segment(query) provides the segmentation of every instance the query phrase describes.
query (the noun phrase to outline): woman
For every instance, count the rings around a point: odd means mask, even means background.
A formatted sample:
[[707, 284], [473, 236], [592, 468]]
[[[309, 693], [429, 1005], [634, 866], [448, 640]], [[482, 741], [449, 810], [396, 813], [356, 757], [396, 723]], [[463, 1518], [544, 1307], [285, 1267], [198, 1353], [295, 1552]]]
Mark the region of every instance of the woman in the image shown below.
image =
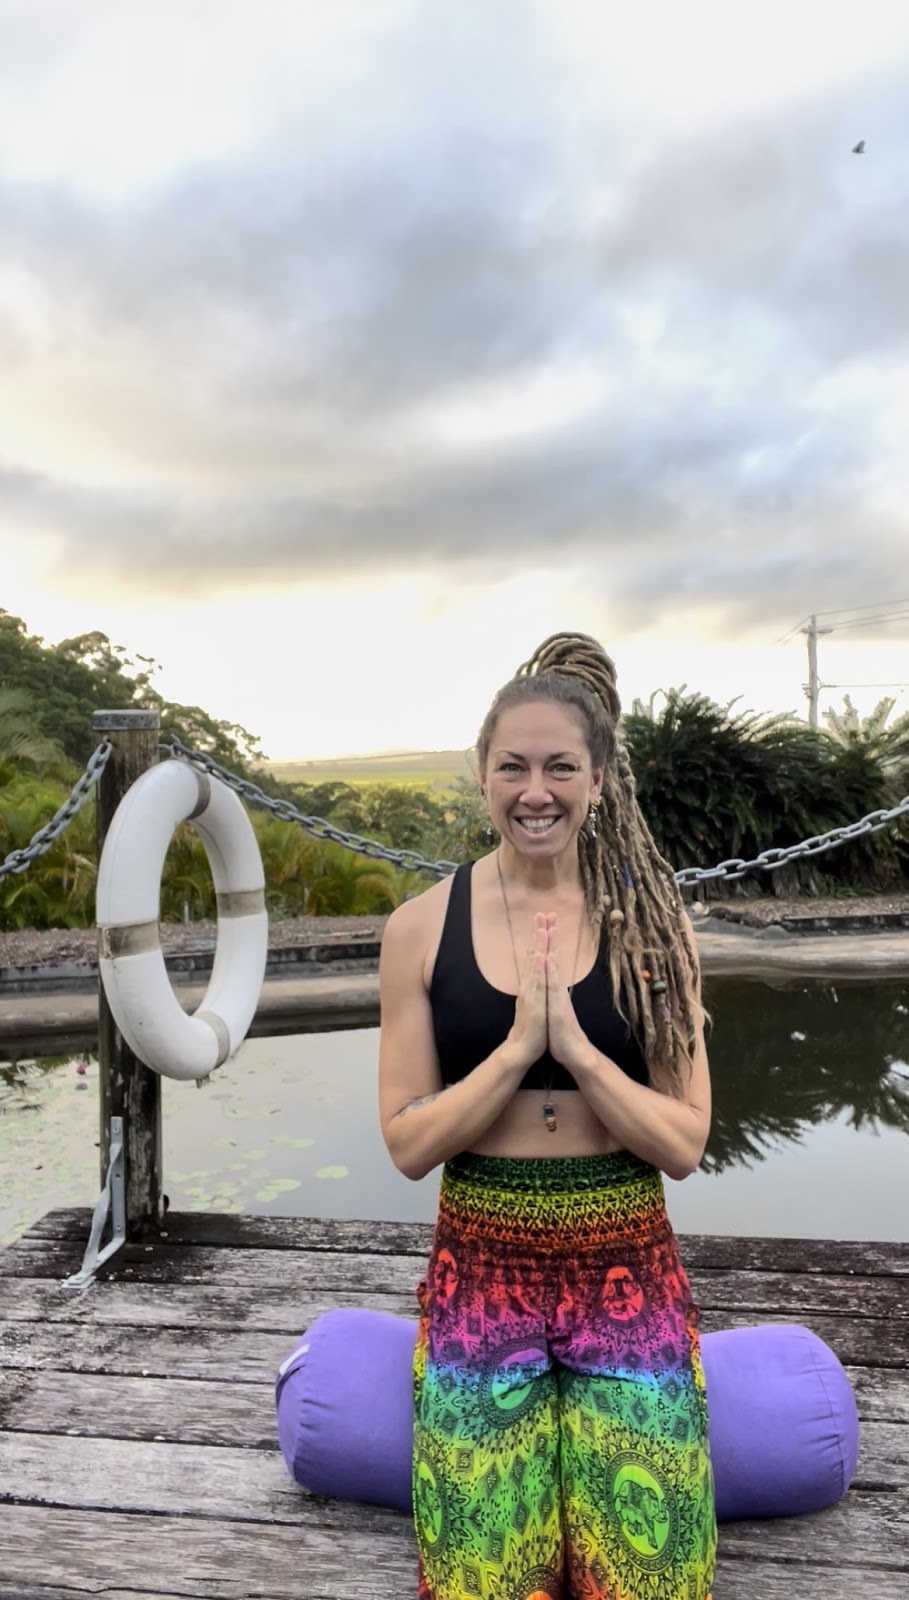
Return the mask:
[[443, 1163], [438, 1220], [427, 1275], [417, 1291], [421, 1309], [415, 1367], [414, 1515], [419, 1548], [421, 1600], [494, 1597], [498, 1600], [709, 1600], [716, 1536], [697, 1314], [664, 1207], [662, 1172], [680, 1180], [698, 1167], [710, 1125], [710, 1091], [694, 939], [670, 870], [658, 854], [637, 805], [628, 759], [615, 743], [619, 709], [613, 665], [591, 638], [560, 634], [547, 641], [494, 700], [477, 744], [480, 778], [499, 847], [396, 911], [387, 924], [381, 959], [380, 1112], [384, 1139], [397, 1168], [416, 1180]]

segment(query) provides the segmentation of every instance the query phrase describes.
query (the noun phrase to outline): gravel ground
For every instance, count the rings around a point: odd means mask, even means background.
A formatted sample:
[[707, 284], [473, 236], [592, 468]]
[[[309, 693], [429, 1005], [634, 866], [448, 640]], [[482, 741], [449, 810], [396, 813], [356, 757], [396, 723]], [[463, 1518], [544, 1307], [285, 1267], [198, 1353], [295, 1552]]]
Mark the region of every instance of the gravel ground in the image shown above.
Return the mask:
[[[820, 898], [780, 899], [774, 897], [713, 903], [705, 907], [711, 917], [759, 928], [784, 921], [791, 926], [800, 919], [874, 917], [883, 913], [909, 915], [909, 893], [828, 899]], [[95, 960], [96, 936], [94, 929], [74, 930], [34, 930], [0, 931], [0, 967], [21, 967], [31, 965], [54, 965]], [[271, 949], [327, 943], [333, 940], [378, 937], [384, 927], [385, 917], [310, 917], [270, 923], [269, 942]], [[215, 922], [201, 922], [193, 924], [162, 924], [162, 946], [167, 953], [177, 953], [213, 943], [217, 932]]]
[[797, 924], [799, 920], [812, 921], [823, 918], [833, 922], [876, 917], [883, 915], [909, 917], [909, 893], [899, 894], [871, 894], [864, 896], [802, 898], [784, 899], [771, 896], [711, 903], [706, 908], [712, 918], [736, 922], [753, 927], [765, 927], [775, 923]]
[[[0, 931], [0, 966], [54, 965], [95, 960], [98, 938], [94, 929], [73, 930], [32, 930]], [[309, 917], [270, 923], [269, 944], [272, 949], [327, 943], [332, 940], [377, 937], [384, 927], [385, 917]], [[177, 953], [213, 944], [216, 936], [216, 922], [201, 921], [193, 924], [161, 924], [161, 942], [165, 953]]]

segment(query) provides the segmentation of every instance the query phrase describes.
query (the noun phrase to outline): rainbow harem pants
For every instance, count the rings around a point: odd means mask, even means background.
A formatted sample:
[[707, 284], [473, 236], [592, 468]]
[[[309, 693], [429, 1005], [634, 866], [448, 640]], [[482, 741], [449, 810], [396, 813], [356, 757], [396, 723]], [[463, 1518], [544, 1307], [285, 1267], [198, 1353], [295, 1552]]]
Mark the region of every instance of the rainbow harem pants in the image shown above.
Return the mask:
[[558, 1159], [510, 1159], [463, 1154], [444, 1166], [440, 1207], [427, 1274], [417, 1290], [421, 1312], [415, 1359], [414, 1516], [420, 1556], [419, 1600], [703, 1600], [709, 1600], [715, 1559], [716, 1531], [697, 1314], [666, 1213], [661, 1173], [625, 1151], [604, 1156]]

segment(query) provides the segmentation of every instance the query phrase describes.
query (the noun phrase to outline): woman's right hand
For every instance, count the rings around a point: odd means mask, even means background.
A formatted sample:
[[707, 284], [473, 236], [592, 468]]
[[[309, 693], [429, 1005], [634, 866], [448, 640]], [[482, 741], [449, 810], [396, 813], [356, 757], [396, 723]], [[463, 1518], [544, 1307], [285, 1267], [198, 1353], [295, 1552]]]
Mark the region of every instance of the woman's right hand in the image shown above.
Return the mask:
[[535, 917], [535, 933], [534, 944], [527, 953], [523, 968], [519, 974], [520, 987], [516, 1002], [514, 1023], [508, 1035], [508, 1044], [517, 1052], [522, 1063], [528, 1068], [546, 1052], [548, 1039], [547, 1010], [547, 961], [550, 925], [555, 919], [551, 914], [539, 913]]

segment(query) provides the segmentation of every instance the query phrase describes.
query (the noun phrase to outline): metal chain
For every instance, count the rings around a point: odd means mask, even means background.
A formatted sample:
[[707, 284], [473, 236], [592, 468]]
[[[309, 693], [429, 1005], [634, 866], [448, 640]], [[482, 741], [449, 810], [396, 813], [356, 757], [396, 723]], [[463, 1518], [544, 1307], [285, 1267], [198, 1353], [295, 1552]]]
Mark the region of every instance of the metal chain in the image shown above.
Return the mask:
[[739, 857], [727, 860], [710, 869], [688, 868], [676, 872], [675, 879], [681, 886], [717, 879], [735, 880], [743, 877], [751, 869], [774, 871], [792, 861], [820, 854], [852, 840], [880, 830], [901, 816], [909, 814], [909, 794], [892, 809], [874, 811], [855, 823], [830, 830], [789, 847], [770, 847], [748, 862]]
[[88, 800], [91, 791], [105, 769], [112, 747], [109, 740], [104, 740], [95, 749], [84, 772], [78, 780], [70, 795], [48, 824], [33, 836], [28, 845], [10, 853], [0, 865], [0, 883], [8, 876], [20, 874], [27, 870], [33, 860], [47, 852]]
[[[161, 744], [161, 748], [216, 777], [250, 804], [270, 812], [279, 820], [299, 822], [314, 838], [342, 846], [373, 859], [385, 860], [406, 871], [430, 872], [440, 879], [454, 872], [458, 863], [446, 860], [430, 862], [414, 850], [393, 850], [381, 843], [333, 826], [328, 820], [304, 814], [289, 802], [268, 796], [258, 786], [227, 771], [211, 758], [187, 747], [177, 737]], [[874, 811], [856, 822], [809, 838], [791, 847], [770, 847], [752, 859], [732, 858], [708, 869], [692, 867], [676, 871], [675, 880], [681, 887], [719, 879], [736, 881], [752, 870], [775, 871], [791, 862], [823, 853], [852, 840], [880, 830], [909, 812], [909, 794], [891, 809]], [[0, 865], [0, 879], [24, 872], [34, 859], [46, 852], [84, 805], [104, 769], [111, 752], [110, 740], [101, 741], [67, 800], [44, 828], [34, 835], [28, 846], [12, 852]]]
[[340, 845], [374, 859], [385, 860], [408, 871], [426, 871], [442, 879], [454, 872], [458, 863], [442, 860], [430, 863], [419, 853], [409, 850], [393, 850], [378, 842], [335, 827], [324, 819], [303, 814], [289, 802], [268, 796], [254, 784], [227, 771], [209, 757], [191, 750], [175, 737], [160, 747], [215, 776], [249, 803], [268, 811], [281, 820], [298, 822], [315, 838]]
[[[394, 851], [375, 841], [335, 828], [325, 820], [304, 815], [288, 802], [274, 799], [252, 784], [229, 773], [210, 758], [189, 749], [176, 737], [161, 747], [216, 776], [252, 804], [262, 807], [281, 819], [297, 821], [316, 838], [331, 841], [377, 859], [387, 860], [408, 870], [431, 872], [441, 878], [456, 870], [456, 863], [442, 860], [430, 863], [414, 851]], [[909, 813], [908, 794], [892, 809], [872, 812], [859, 821], [810, 838], [792, 847], [770, 847], [750, 861], [736, 858], [725, 861], [710, 869], [691, 867], [675, 872], [676, 882], [683, 886], [723, 878], [731, 881], [742, 877], [751, 869], [776, 870], [792, 860], [818, 854], [885, 827], [902, 815]]]

